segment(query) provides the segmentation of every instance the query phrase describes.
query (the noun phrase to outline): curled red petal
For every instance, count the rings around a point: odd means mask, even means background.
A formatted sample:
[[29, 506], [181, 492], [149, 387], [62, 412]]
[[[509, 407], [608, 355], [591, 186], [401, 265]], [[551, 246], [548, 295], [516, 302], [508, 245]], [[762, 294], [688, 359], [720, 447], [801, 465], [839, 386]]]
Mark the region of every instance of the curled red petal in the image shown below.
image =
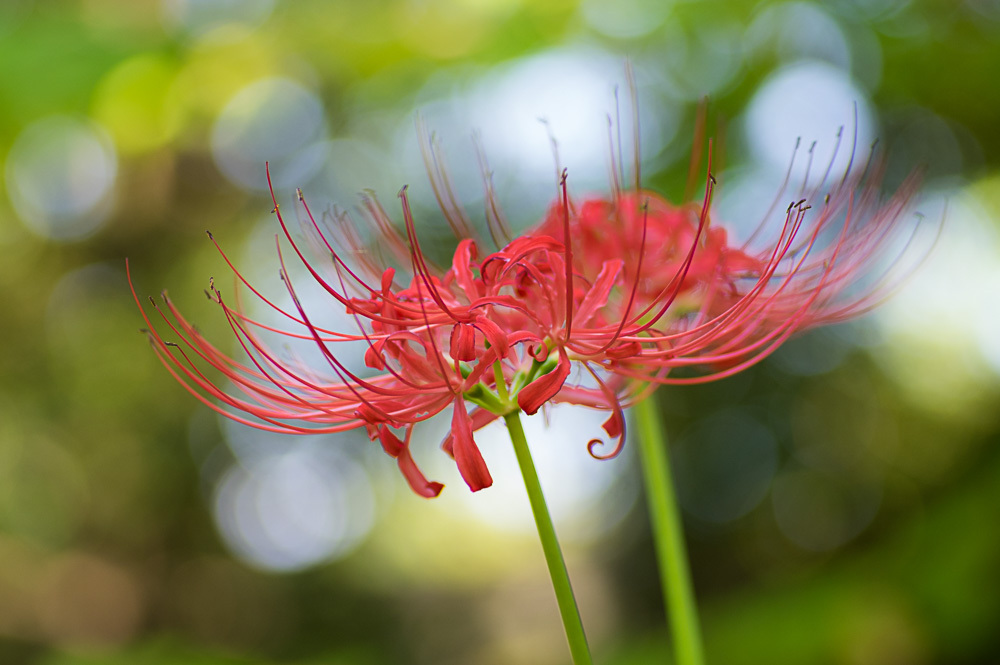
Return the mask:
[[419, 495], [426, 498], [434, 498], [438, 496], [444, 487], [443, 483], [432, 481], [428, 481], [419, 469], [413, 459], [408, 447], [403, 447], [397, 458], [399, 468], [414, 492]]
[[385, 425], [380, 425], [377, 432], [378, 438], [385, 452], [396, 459], [404, 451], [406, 447], [403, 442]]
[[559, 361], [556, 367], [550, 372], [537, 378], [519, 391], [517, 397], [518, 406], [527, 414], [531, 415], [535, 414], [541, 406], [557, 394], [563, 385], [570, 372], [570, 361], [564, 350], [559, 349]]
[[452, 423], [453, 451], [459, 471], [469, 488], [474, 492], [491, 486], [493, 481], [480, 451], [473, 438], [472, 421], [467, 412], [464, 400], [460, 397], [455, 400]]
[[615, 390], [596, 373], [586, 362], [583, 366], [598, 384], [608, 405], [612, 409], [612, 414], [602, 426], [611, 437], [617, 439], [614, 448], [607, 453], [602, 454], [595, 452], [597, 446], [604, 446], [605, 442], [600, 439], [593, 439], [588, 442], [587, 447], [588, 453], [596, 459], [605, 460], [616, 457], [624, 447], [626, 426], [623, 409]]
[[615, 438], [620, 437], [624, 429], [624, 424], [622, 416], [618, 410], [615, 410], [605, 423], [602, 426], [609, 436]]
[[473, 325], [482, 332], [492, 347], [496, 349], [497, 357], [501, 359], [506, 357], [509, 350], [509, 345], [507, 333], [500, 326], [490, 319], [484, 316], [478, 316]]

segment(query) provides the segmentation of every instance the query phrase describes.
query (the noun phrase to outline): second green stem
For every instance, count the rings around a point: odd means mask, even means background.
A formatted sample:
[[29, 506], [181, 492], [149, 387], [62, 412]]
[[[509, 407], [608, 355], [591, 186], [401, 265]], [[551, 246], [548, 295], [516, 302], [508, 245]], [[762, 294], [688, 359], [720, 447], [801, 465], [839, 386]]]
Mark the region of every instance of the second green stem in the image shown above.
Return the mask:
[[704, 665], [704, 659], [699, 622], [687, 557], [682, 525], [675, 498], [665, 436], [654, 397], [651, 396], [635, 405], [639, 432], [638, 443], [653, 534], [659, 566], [664, 599], [674, 647], [674, 660], [677, 665]]

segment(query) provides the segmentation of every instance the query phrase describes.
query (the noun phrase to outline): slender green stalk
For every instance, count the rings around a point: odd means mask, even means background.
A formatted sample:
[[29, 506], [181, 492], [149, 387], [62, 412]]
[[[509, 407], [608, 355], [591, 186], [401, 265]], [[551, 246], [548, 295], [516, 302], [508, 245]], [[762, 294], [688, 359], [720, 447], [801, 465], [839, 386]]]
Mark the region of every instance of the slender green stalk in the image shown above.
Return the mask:
[[592, 659], [566, 566], [556, 535], [552, 520], [547, 507], [519, 417], [519, 412], [515, 411], [504, 416], [524, 481], [552, 582], [574, 665], [592, 665]]
[[703, 665], [704, 657], [698, 617], [688, 563], [682, 525], [677, 507], [667, 452], [667, 441], [654, 398], [650, 397], [635, 406], [639, 432], [638, 443], [665, 604], [673, 642], [675, 665]]

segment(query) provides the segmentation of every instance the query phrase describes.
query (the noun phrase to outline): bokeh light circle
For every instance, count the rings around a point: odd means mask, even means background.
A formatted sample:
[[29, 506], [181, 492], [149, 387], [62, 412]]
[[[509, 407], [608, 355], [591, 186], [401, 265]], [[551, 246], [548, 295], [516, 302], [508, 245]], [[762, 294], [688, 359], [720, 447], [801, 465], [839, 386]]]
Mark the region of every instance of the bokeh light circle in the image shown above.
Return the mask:
[[607, 36], [624, 39], [632, 39], [652, 33], [662, 25], [672, 10], [672, 2], [661, 0], [619, 0], [613, 3], [602, 0], [584, 0], [580, 6], [581, 15], [591, 28]]
[[181, 129], [183, 122], [182, 112], [175, 97], [173, 85], [176, 78], [177, 65], [168, 56], [144, 53], [128, 58], [106, 74], [95, 88], [92, 107], [93, 116], [109, 129], [121, 153], [141, 153], [157, 149], [171, 141]]
[[225, 542], [235, 554], [255, 567], [276, 571], [294, 571], [345, 555], [360, 543], [372, 528], [375, 512], [375, 500], [368, 475], [362, 467], [348, 456], [332, 448], [313, 445], [301, 445], [280, 453], [251, 457], [232, 467], [223, 475], [216, 488], [213, 508], [216, 521]]
[[31, 231], [45, 238], [64, 241], [81, 239], [95, 232], [106, 219], [110, 209], [110, 198], [117, 174], [117, 156], [113, 145], [102, 128], [88, 121], [68, 116], [57, 115], [40, 119], [24, 129], [14, 142], [7, 159], [5, 173], [7, 191], [18, 216]]
[[819, 5], [807, 2], [791, 2], [766, 6], [754, 20], [747, 30], [745, 39], [747, 49], [753, 53], [773, 52], [780, 60], [785, 62], [804, 58], [826, 61], [846, 71], [851, 69], [851, 50], [847, 39], [836, 20]]
[[274, 0], [162, 0], [161, 10], [164, 21], [170, 28], [182, 30], [195, 35], [200, 35], [227, 25], [234, 25], [251, 27], [262, 23], [269, 17], [273, 9]]
[[[617, 459], [595, 460], [587, 451], [587, 442], [596, 437], [607, 438], [600, 425], [610, 416], [605, 412], [571, 404], [552, 404], [545, 412], [529, 417], [522, 414], [521, 419], [550, 512], [564, 542], [590, 542], [604, 535], [624, 518], [637, 497], [637, 487], [625, 482], [630, 467], [631, 447], [627, 445]], [[493, 486], [481, 492], [471, 493], [463, 485], [455, 484], [441, 498], [442, 505], [480, 521], [485, 525], [515, 533], [533, 534], [536, 529], [508, 431], [501, 419], [475, 432], [475, 439], [495, 480]], [[436, 457], [432, 463], [440, 465], [441, 459]]]
[[234, 183], [246, 189], [266, 190], [265, 162], [269, 162], [274, 186], [305, 185], [323, 165], [327, 156], [326, 140], [327, 132], [323, 105], [317, 95], [297, 82], [286, 78], [268, 78], [251, 83], [235, 95], [220, 113], [213, 128], [211, 142], [213, 156], [221, 172]]
[[[821, 61], [801, 60], [774, 72], [760, 87], [751, 101], [746, 112], [744, 128], [749, 146], [755, 158], [777, 171], [787, 170], [795, 144], [801, 139], [801, 144], [792, 169], [793, 178], [802, 179], [808, 169], [814, 182], [821, 178], [829, 165], [831, 174], [838, 176], [846, 170], [852, 159], [852, 146], [856, 147], [855, 164], [864, 160], [874, 137], [874, 118], [866, 96], [845, 71]], [[806, 153], [813, 141], [817, 141], [811, 167]], [[835, 136], [842, 127], [843, 136], [838, 147]]]
[[[608, 117], [616, 121], [614, 131], [621, 133], [625, 162], [631, 165], [633, 157], [632, 111], [626, 89], [620, 93], [620, 117], [616, 119], [614, 83], [623, 79], [623, 66], [620, 57], [594, 49], [565, 49], [550, 51], [497, 68], [482, 79], [470, 97], [470, 113], [481, 131], [484, 150], [494, 170], [501, 193], [505, 184], [521, 197], [534, 194], [541, 205], [547, 204], [556, 190], [558, 179], [551, 140], [555, 140], [561, 166], [568, 169], [569, 183], [576, 192], [608, 189], [610, 155]], [[641, 154], [644, 159], [657, 156], [676, 131], [676, 125], [666, 108], [660, 108], [658, 114], [641, 114]], [[645, 97], [640, 92], [640, 105]]]

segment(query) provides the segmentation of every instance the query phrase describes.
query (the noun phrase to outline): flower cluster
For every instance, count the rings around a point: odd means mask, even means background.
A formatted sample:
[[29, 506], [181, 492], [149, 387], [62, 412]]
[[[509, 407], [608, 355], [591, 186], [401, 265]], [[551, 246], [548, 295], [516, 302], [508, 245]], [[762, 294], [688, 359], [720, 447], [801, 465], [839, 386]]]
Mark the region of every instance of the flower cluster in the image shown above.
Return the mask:
[[[317, 222], [299, 192], [307, 232], [332, 259], [321, 269], [287, 227], [276, 199], [273, 207], [284, 237], [313, 278], [358, 324], [352, 333], [317, 326], [301, 302], [280, 254], [281, 277], [295, 307], [283, 311], [248, 283], [226, 257], [238, 280], [288, 321], [288, 330], [267, 326], [230, 304], [213, 284], [208, 295], [219, 305], [244, 353], [236, 359], [210, 344], [164, 295], [165, 308], [151, 302], [178, 341], [166, 341], [143, 311], [156, 354], [175, 378], [212, 409], [248, 425], [278, 432], [312, 434], [362, 428], [393, 458], [416, 494], [437, 497], [443, 485], [425, 478], [409, 450], [415, 425], [451, 407], [451, 429], [443, 444], [473, 492], [491, 486], [492, 478], [473, 436], [477, 429], [511, 412], [535, 413], [549, 402], [568, 402], [609, 412], [604, 428], [613, 445], [595, 437], [587, 447], [596, 458], [617, 455], [626, 437], [623, 410], [660, 384], [705, 382], [731, 375], [762, 359], [796, 331], [859, 314], [884, 296], [885, 280], [861, 282], [874, 258], [896, 237], [916, 183], [910, 180], [888, 201], [880, 197], [878, 163], [870, 162], [860, 174], [849, 170], [837, 184], [820, 183], [786, 208], [782, 222], [769, 230], [766, 219], [747, 244], [737, 245], [709, 218], [714, 181], [710, 169], [702, 201], [675, 206], [650, 191], [615, 189], [608, 198], [570, 199], [564, 171], [558, 197], [540, 224], [487, 254], [454, 199], [445, 173], [431, 168], [431, 181], [442, 209], [459, 238], [450, 267], [438, 269], [423, 253], [405, 188], [400, 193], [405, 235], [399, 232], [376, 199], [364, 199], [365, 219], [380, 233], [384, 247], [409, 266], [409, 281], [371, 260], [372, 253], [352, 252], [360, 258], [349, 263], [336, 247], [362, 248], [351, 222], [342, 216], [333, 231]], [[283, 358], [263, 340], [263, 331], [314, 342], [324, 360], [322, 369]], [[335, 350], [339, 342], [365, 342], [365, 376], [351, 371]], [[487, 220], [494, 237], [509, 235], [491, 188], [487, 186]], [[204, 373], [212, 367], [221, 380]]]

